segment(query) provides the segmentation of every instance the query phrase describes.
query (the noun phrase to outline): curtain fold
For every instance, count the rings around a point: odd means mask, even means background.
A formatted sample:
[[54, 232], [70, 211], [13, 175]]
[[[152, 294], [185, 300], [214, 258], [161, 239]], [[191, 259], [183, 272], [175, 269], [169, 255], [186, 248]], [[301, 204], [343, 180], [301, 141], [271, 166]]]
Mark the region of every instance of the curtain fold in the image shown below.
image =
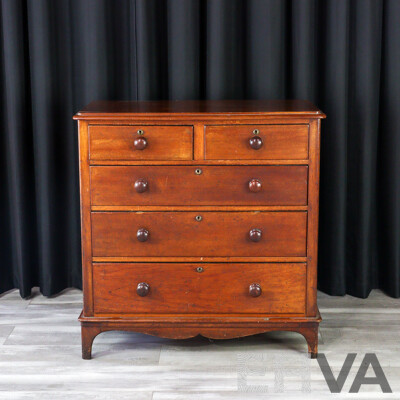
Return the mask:
[[285, 0], [56, 0], [0, 0], [0, 125], [0, 292], [18, 287], [23, 297], [29, 296], [32, 286], [39, 286], [43, 294], [50, 295], [70, 286], [81, 287], [77, 128], [71, 116], [87, 103], [96, 99], [122, 100], [185, 99], [254, 99], [303, 98], [316, 103], [329, 117], [322, 123], [319, 265], [319, 289], [331, 294], [366, 297], [372, 288], [381, 288], [392, 296], [400, 297], [400, 100], [400, 2], [396, 0]]

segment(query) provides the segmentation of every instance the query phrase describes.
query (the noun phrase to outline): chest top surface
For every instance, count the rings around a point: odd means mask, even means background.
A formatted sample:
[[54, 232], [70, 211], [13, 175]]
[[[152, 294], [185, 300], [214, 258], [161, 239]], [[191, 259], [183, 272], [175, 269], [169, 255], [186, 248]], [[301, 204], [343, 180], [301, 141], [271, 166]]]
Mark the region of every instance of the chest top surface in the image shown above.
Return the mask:
[[118, 117], [137, 117], [141, 115], [165, 116], [167, 114], [189, 116], [191, 115], [200, 116], [205, 114], [210, 115], [229, 115], [282, 116], [290, 116], [320, 118], [325, 118], [325, 114], [310, 102], [305, 100], [201, 100], [167, 101], [164, 100], [160, 101], [95, 101], [90, 103], [75, 115], [73, 119], [88, 119], [101, 117], [102, 115]]

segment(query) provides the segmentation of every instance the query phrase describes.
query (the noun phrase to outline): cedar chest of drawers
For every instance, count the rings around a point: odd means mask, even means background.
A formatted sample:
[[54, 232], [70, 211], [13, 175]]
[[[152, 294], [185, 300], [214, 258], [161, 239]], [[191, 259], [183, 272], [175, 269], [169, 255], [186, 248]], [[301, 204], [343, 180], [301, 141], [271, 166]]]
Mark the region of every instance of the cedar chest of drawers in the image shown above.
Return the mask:
[[305, 337], [311, 357], [317, 356], [319, 313], [316, 300], [320, 131], [320, 120], [326, 116], [308, 101], [167, 101], [145, 102], [93, 102], [73, 117], [79, 122], [79, 146], [84, 306], [81, 316], [83, 358], [90, 359], [93, 340], [99, 333], [110, 330], [129, 330], [170, 338], [187, 338], [199, 335], [217, 339], [238, 337], [276, 330], [297, 331]]

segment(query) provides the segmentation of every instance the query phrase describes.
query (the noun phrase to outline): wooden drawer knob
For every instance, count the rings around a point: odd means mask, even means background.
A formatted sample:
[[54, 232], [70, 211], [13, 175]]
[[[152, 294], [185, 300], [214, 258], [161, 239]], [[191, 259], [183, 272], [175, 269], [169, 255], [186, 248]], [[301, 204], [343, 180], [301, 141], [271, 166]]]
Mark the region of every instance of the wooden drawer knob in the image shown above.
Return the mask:
[[257, 193], [255, 192], [260, 192], [262, 187], [262, 182], [258, 179], [251, 179], [248, 184], [249, 190], [252, 192]]
[[148, 187], [148, 183], [146, 179], [142, 178], [139, 178], [139, 179], [135, 181], [134, 187], [135, 189], [138, 193], [142, 193], [146, 191]]
[[134, 140], [134, 146], [136, 150], [142, 150], [146, 148], [148, 144], [147, 139], [143, 137], [139, 137]]
[[249, 292], [250, 296], [255, 297], [259, 297], [261, 295], [262, 291], [261, 287], [258, 283], [254, 283], [249, 286]]
[[150, 285], [148, 283], [142, 282], [143, 283], [138, 283], [137, 288], [137, 294], [142, 297], [144, 297], [148, 295], [150, 289]]
[[263, 144], [263, 143], [262, 139], [258, 136], [253, 136], [255, 137], [251, 137], [249, 140], [250, 147], [255, 150], [257, 150], [261, 148]]
[[143, 242], [147, 241], [149, 237], [149, 231], [143, 228], [140, 228], [137, 232], [137, 237], [138, 241]]
[[262, 231], [260, 229], [254, 228], [256, 229], [251, 229], [249, 232], [249, 239], [254, 242], [259, 242], [261, 240], [262, 236]]

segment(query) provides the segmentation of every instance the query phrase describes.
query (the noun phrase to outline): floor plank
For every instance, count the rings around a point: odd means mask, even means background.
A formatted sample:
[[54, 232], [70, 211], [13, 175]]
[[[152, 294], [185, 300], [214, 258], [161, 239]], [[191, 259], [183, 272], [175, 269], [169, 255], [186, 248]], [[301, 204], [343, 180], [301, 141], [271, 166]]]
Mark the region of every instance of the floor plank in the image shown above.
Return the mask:
[[[325, 355], [336, 377], [348, 353], [358, 353], [341, 394], [331, 394], [317, 361], [307, 358], [305, 340], [301, 335], [290, 332], [275, 332], [239, 339], [209, 341], [201, 337], [181, 341], [164, 339], [132, 332], [106, 332], [95, 338], [92, 361], [81, 360], [80, 329], [77, 319], [82, 306], [82, 292], [75, 289], [69, 289], [57, 296], [45, 298], [35, 289], [29, 299], [21, 299], [18, 291], [12, 291], [0, 296], [0, 399], [62, 399], [66, 398], [158, 400], [261, 399], [272, 397], [290, 399], [338, 399], [355, 398], [359, 399], [400, 398], [400, 300], [391, 298], [379, 291], [373, 291], [368, 299], [358, 299], [350, 296], [334, 297], [322, 293], [318, 294], [323, 321], [320, 330], [320, 352]], [[382, 394], [379, 386], [362, 386], [358, 395], [349, 395], [350, 386], [366, 353], [375, 353], [393, 390], [394, 394]], [[277, 392], [279, 381], [283, 384], [283, 392]], [[374, 376], [370, 369], [367, 376]]]

